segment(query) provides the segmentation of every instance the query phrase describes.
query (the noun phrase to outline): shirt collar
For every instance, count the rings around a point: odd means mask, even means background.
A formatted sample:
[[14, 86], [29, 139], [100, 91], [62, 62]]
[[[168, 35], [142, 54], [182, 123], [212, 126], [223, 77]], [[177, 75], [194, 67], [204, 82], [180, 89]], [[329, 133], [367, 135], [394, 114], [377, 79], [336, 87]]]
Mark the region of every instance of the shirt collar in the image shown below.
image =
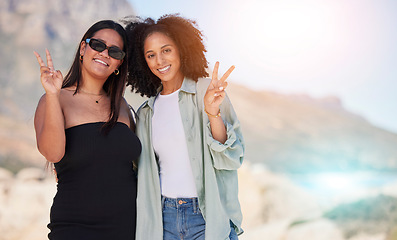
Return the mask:
[[[185, 77], [182, 84], [181, 89], [181, 91], [192, 94], [196, 94], [197, 90], [196, 89], [196, 81], [193, 80]], [[163, 87], [162, 85], [157, 89], [157, 93], [156, 96], [150, 97], [147, 102], [147, 104], [152, 110], [153, 108], [155, 99], [161, 91]]]
[[187, 78], [185, 77], [181, 87], [181, 91], [188, 92], [186, 93], [196, 94], [196, 81], [192, 80], [193, 79]]

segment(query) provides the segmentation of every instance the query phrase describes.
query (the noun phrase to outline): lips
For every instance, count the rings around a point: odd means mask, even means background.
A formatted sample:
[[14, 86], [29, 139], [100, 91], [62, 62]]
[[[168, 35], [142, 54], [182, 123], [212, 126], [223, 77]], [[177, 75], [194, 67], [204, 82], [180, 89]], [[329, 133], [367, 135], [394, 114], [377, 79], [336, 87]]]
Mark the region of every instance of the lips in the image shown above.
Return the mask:
[[170, 69], [171, 65], [168, 65], [168, 66], [161, 68], [157, 69], [159, 72], [163, 74], [164, 73], [165, 73]]
[[109, 66], [110, 65], [102, 60], [94, 58], [94, 61], [105, 66]]

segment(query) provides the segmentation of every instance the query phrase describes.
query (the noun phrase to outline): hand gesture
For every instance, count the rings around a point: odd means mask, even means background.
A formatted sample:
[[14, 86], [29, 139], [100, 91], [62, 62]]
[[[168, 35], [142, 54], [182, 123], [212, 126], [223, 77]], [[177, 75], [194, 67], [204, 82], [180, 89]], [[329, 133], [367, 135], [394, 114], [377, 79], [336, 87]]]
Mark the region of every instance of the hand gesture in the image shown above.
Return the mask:
[[34, 53], [37, 59], [40, 66], [41, 80], [41, 82], [47, 94], [57, 94], [57, 96], [60, 92], [61, 86], [62, 88], [63, 78], [62, 73], [58, 70], [55, 71], [54, 68], [52, 58], [47, 48], [46, 51], [47, 67], [46, 65], [38, 53], [34, 51]]
[[213, 72], [211, 82], [207, 89], [206, 93], [204, 97], [204, 102], [205, 110], [208, 114], [216, 116], [219, 112], [219, 108], [220, 104], [223, 102], [226, 93], [224, 91], [227, 86], [227, 84], [226, 80], [234, 69], [235, 67], [236, 66], [231, 66], [222, 77], [218, 81], [218, 74], [219, 62], [216, 62]]

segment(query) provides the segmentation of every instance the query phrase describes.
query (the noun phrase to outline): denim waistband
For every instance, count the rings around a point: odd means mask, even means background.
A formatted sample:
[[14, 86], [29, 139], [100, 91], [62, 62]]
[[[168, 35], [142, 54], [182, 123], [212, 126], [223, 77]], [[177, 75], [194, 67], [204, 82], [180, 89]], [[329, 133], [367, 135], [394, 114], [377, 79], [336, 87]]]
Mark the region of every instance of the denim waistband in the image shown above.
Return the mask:
[[165, 206], [173, 208], [189, 207], [193, 207], [194, 211], [197, 211], [199, 208], [198, 202], [198, 198], [170, 198], [163, 196], [162, 197], [162, 208]]

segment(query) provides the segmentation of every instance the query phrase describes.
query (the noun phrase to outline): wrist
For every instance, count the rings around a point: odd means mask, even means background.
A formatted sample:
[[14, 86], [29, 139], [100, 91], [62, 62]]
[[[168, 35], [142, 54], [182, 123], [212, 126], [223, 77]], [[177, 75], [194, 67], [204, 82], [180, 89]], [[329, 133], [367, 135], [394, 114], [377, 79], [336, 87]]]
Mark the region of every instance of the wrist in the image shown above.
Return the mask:
[[46, 97], [47, 102], [52, 102], [61, 100], [60, 99], [60, 93], [50, 93], [46, 92], [45, 95], [45, 99]]
[[60, 92], [54, 92], [56, 93], [52, 92], [46, 92], [46, 97], [49, 98], [59, 98], [60, 94]]
[[220, 110], [219, 108], [216, 114], [213, 114], [214, 111], [210, 112], [209, 112], [205, 109], [204, 108], [205, 113], [210, 117], [212, 117], [217, 118], [221, 116]]

